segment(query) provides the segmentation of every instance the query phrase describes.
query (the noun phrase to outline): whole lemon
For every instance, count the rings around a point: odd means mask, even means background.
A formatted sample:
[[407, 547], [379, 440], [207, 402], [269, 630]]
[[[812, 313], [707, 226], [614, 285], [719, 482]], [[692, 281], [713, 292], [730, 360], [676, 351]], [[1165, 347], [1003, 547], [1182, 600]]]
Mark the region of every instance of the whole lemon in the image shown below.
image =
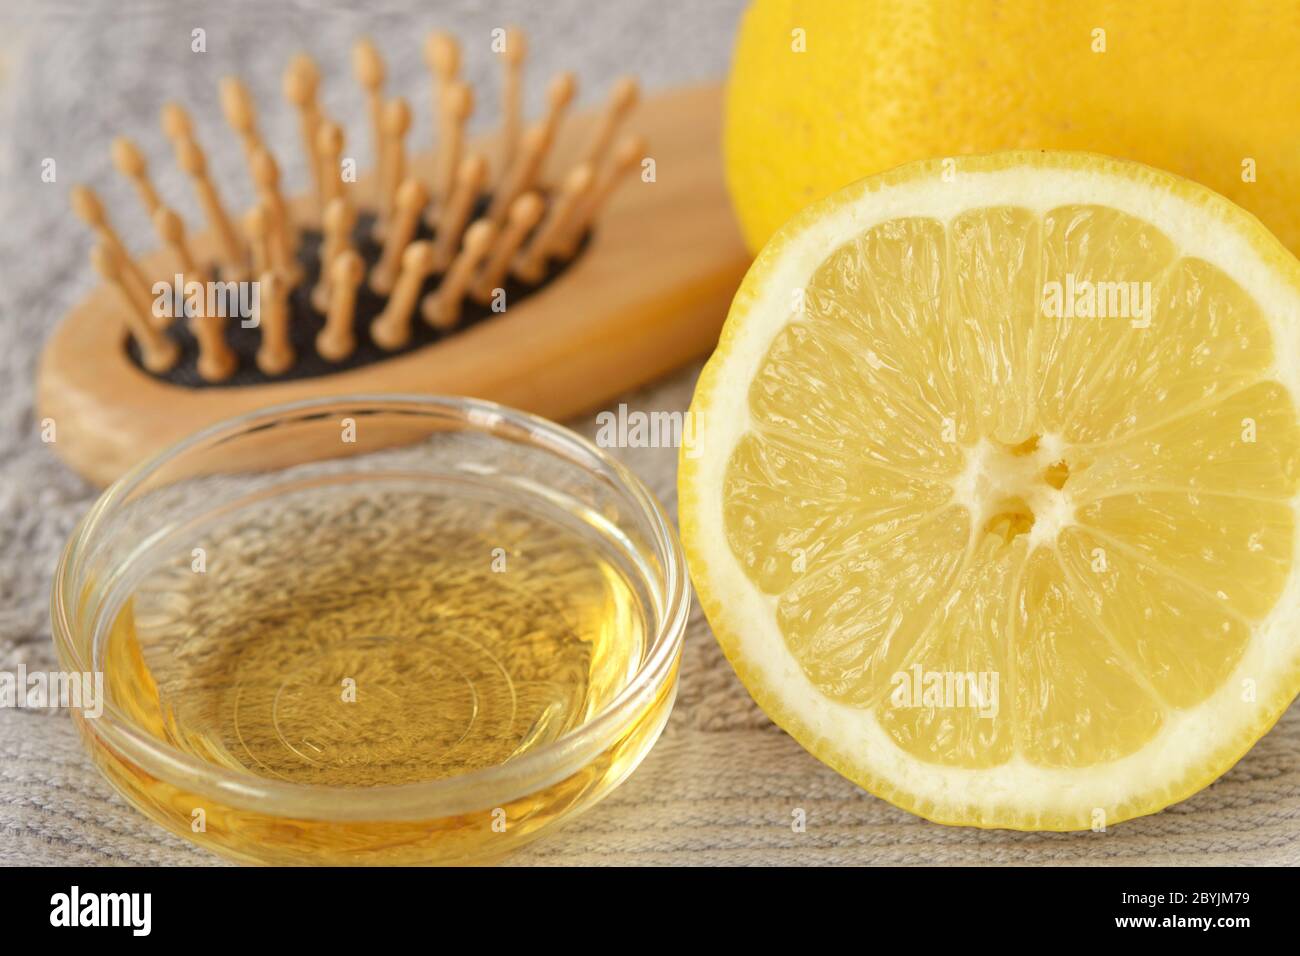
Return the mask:
[[744, 15], [728, 83], [724, 147], [728, 184], [747, 241], [755, 251], [795, 211], [858, 178], [914, 160], [1014, 149], [1087, 150], [1145, 162], [1199, 181], [1253, 212], [1292, 250], [1300, 254], [1300, 6], [1290, 0], [1095, 0], [1086, 3], [1049, 0], [757, 0]]

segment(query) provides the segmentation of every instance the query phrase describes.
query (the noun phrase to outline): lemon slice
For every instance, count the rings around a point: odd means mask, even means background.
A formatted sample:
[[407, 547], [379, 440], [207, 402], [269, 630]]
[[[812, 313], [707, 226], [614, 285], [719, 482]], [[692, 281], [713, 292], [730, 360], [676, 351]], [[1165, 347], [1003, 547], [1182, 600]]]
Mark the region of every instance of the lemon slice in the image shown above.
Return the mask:
[[1163, 808], [1214, 781], [1269, 729], [1300, 690], [1300, 583], [1295, 562], [1300, 461], [1300, 265], [1253, 217], [1202, 187], [1148, 167], [1087, 154], [1018, 152], [914, 164], [857, 183], [802, 211], [766, 244], [736, 296], [717, 350], [700, 377], [692, 408], [695, 440], [683, 449], [679, 481], [682, 532], [699, 597], [724, 651], [758, 704], [820, 760], [890, 802], [937, 822], [1023, 829], [1093, 829]]

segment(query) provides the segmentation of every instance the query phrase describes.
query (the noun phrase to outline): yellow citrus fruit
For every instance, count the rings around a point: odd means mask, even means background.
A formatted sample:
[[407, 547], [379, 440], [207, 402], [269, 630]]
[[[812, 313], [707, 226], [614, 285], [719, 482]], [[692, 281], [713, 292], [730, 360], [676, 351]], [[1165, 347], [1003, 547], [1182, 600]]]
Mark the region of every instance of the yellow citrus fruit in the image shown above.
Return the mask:
[[1199, 185], [1139, 164], [1082, 153], [1012, 152], [909, 165], [856, 183], [807, 208], [777, 232], [748, 271], [692, 401], [694, 441], [683, 450], [679, 480], [681, 526], [693, 578], [718, 641], [757, 703], [815, 756], [877, 795], [936, 822], [1025, 829], [1086, 829], [1157, 811], [1219, 777], [1272, 725], [1300, 690], [1300, 585], [1296, 548], [1300, 453], [1300, 263], [1250, 215]]
[[909, 162], [933, 157], [1039, 148], [1094, 151], [1147, 163], [1195, 179], [1254, 213], [1294, 252], [1300, 255], [1300, 148], [1295, 119], [1300, 83], [1295, 57], [1300, 45], [1300, 7], [1263, 0], [1221, 3], [1180, 0], [1096, 0], [1090, 2], [967, 0], [759, 0], [746, 12], [739, 32], [727, 90], [725, 146], [727, 180], [746, 238], [755, 251], [796, 210], [854, 180]]

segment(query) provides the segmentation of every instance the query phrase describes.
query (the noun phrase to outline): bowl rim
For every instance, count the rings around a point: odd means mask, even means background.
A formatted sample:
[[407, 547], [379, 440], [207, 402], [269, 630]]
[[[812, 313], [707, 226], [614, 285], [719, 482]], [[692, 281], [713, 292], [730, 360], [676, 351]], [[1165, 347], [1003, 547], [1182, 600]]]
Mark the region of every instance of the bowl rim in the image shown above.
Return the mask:
[[459, 431], [477, 432], [501, 441], [528, 444], [596, 474], [630, 501], [648, 524], [659, 563], [660, 580], [646, 582], [661, 588], [663, 613], [639, 667], [615, 696], [587, 720], [555, 740], [504, 763], [441, 779], [372, 787], [343, 787], [276, 780], [229, 769], [197, 759], [147, 733], [107, 709], [95, 719], [77, 717], [84, 732], [97, 735], [130, 764], [195, 796], [212, 796], [225, 805], [273, 816], [321, 820], [417, 820], [494, 807], [538, 791], [576, 772], [617, 741], [663, 693], [673, 694], [692, 596], [684, 554], [672, 522], [655, 496], [628, 468], [587, 439], [548, 419], [486, 400], [441, 394], [362, 394], [313, 398], [267, 406], [207, 426], [140, 462], [107, 488], [75, 527], [60, 555], [51, 595], [52, 632], [60, 667], [76, 674], [94, 670], [82, 656], [74, 622], [80, 609], [75, 576], [101, 521], [160, 469], [191, 451], [267, 426], [318, 417], [328, 410], [412, 412], [446, 416], [463, 424]]

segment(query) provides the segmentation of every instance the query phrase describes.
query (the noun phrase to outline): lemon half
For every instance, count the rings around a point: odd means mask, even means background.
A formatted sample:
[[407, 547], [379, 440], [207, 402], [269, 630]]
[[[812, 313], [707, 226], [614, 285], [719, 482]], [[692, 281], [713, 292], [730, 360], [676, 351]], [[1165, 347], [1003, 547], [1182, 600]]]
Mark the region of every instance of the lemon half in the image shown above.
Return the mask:
[[1295, 563], [1300, 472], [1300, 263], [1249, 214], [1201, 186], [1146, 166], [1089, 154], [1016, 152], [912, 164], [856, 183], [803, 210], [768, 241], [735, 297], [718, 347], [699, 380], [692, 407], [695, 441], [683, 449], [679, 478], [681, 527], [693, 578], [713, 630], [741, 679], [765, 712], [823, 762], [887, 801], [937, 822], [1022, 829], [1094, 829], [1160, 809], [1201, 789], [1228, 769], [1278, 718], [1300, 690], [1300, 582]]

